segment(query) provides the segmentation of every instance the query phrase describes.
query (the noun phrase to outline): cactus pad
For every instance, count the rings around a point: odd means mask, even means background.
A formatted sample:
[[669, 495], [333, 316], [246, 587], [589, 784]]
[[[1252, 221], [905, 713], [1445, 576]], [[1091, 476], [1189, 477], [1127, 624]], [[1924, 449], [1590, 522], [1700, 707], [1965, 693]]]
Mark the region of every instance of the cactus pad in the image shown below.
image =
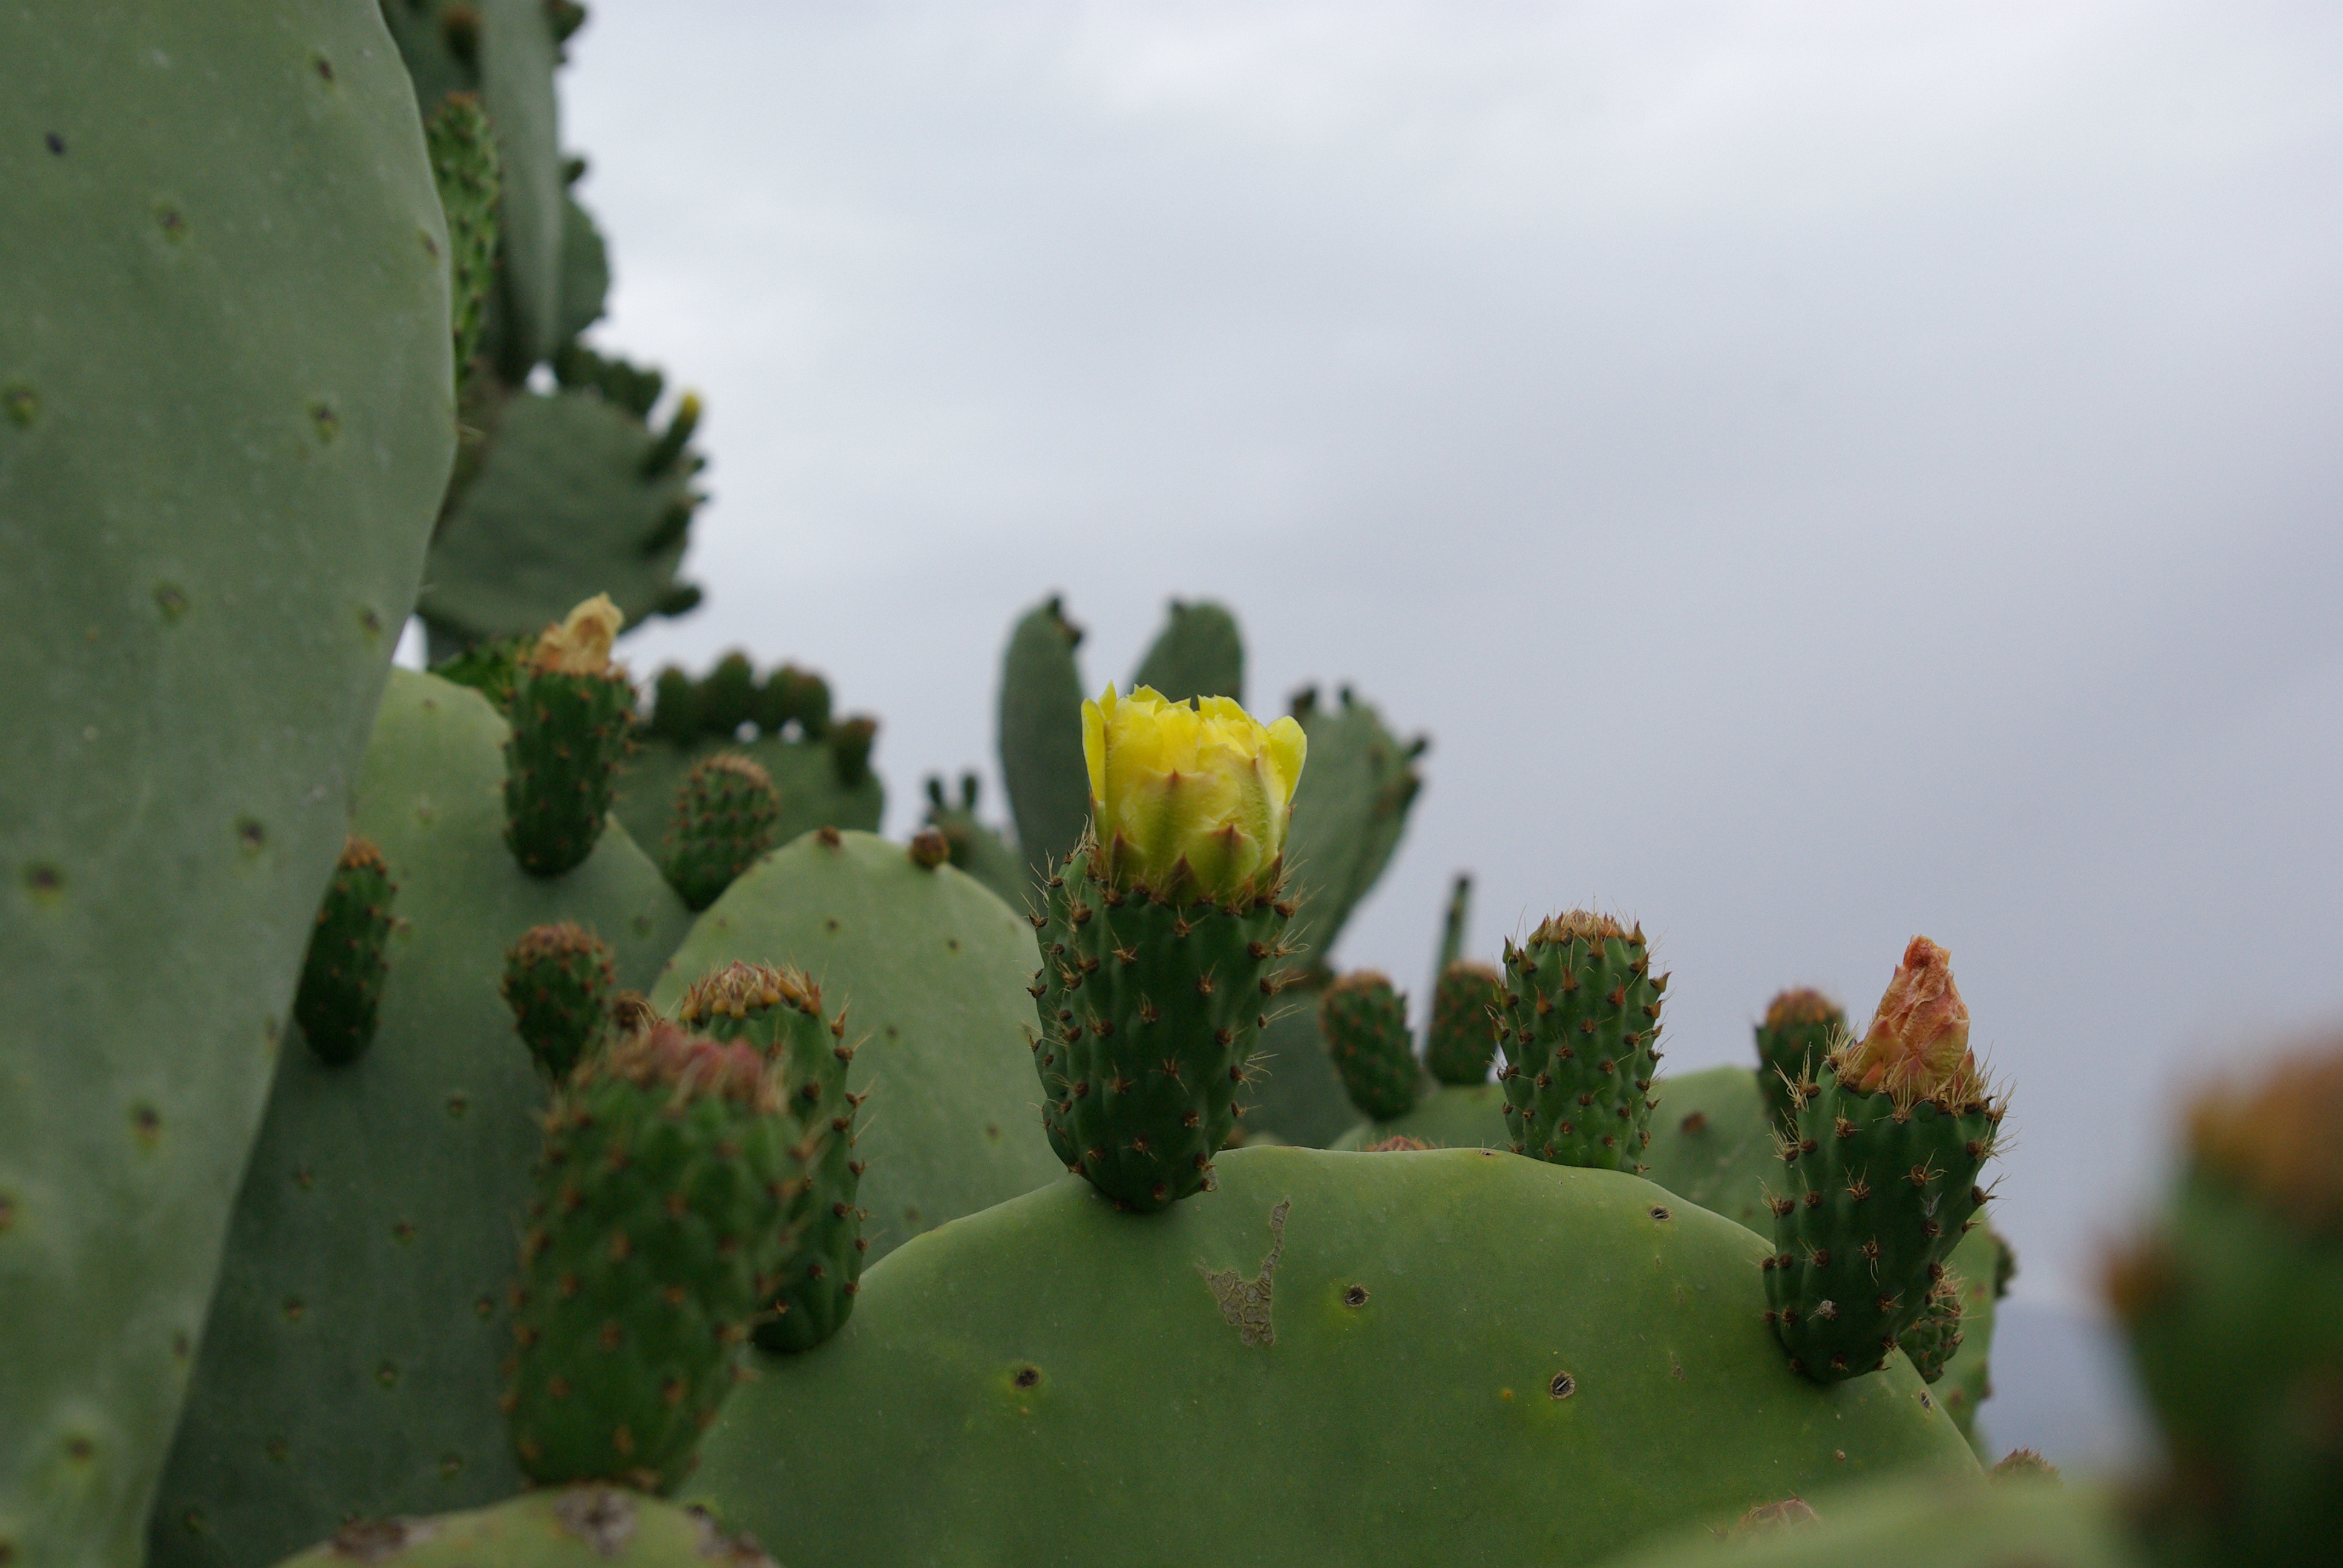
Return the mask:
[[518, 861], [535, 875], [554, 876], [573, 869], [590, 854], [605, 826], [615, 789], [615, 769], [628, 745], [634, 696], [622, 670], [591, 672], [533, 668], [524, 673], [515, 692], [506, 757], [507, 843]]
[[[1908, 1469], [1975, 1477], [1969, 1449], [1909, 1369], [1831, 1390], [1792, 1374], [1761, 1320], [1760, 1239], [1633, 1177], [1469, 1150], [1349, 1154], [1265, 1146], [1224, 1152], [1217, 1188], [1137, 1221], [1078, 1181], [1065, 1181], [916, 1241], [869, 1272], [852, 1324], [815, 1356], [763, 1361], [704, 1442], [691, 1495], [809, 1563], [989, 1562], [1591, 1563], [1656, 1528], [1741, 1512], [1785, 1494]], [[886, 1507], [839, 1507], [836, 1499], [884, 1493]]]
[[279, 1568], [347, 1568], [355, 1563], [372, 1568], [778, 1568], [750, 1537], [726, 1535], [702, 1511], [684, 1509], [618, 1486], [587, 1485], [530, 1492], [488, 1508], [436, 1517], [357, 1520], [345, 1525], [328, 1540], [284, 1562]]
[[279, 1057], [307, 1056], [287, 1016], [319, 903], [349, 826], [345, 806], [399, 628], [408, 612], [454, 440], [444, 234], [413, 100], [372, 5], [277, 0], [264, 6], [19, 5], [0, 12], [0, 188], [7, 192], [0, 333], [0, 704], [12, 718], [0, 788], [0, 987], [11, 1000], [0, 1040], [0, 1551], [18, 1563], [134, 1563], [216, 1279], [234, 1191]]
[[1054, 597], [1027, 613], [1013, 626], [1004, 658], [998, 709], [999, 752], [1020, 849], [1037, 875], [1071, 853], [1082, 836], [1090, 808], [1081, 711], [1085, 694], [1074, 653], [1083, 632], [1065, 617], [1061, 600]]

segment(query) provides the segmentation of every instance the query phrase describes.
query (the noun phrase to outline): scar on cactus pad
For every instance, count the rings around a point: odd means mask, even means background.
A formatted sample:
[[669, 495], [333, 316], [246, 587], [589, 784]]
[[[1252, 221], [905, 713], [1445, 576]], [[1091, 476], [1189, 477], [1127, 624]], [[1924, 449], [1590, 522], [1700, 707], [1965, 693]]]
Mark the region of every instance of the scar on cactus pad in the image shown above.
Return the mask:
[[625, 668], [612, 664], [609, 652], [624, 618], [607, 595], [598, 595], [573, 608], [561, 624], [547, 628], [517, 680], [506, 754], [507, 840], [522, 867], [538, 876], [557, 876], [585, 861], [601, 835], [613, 798], [616, 769], [627, 751], [634, 714], [634, 693]]
[[1111, 686], [1081, 713], [1092, 809], [1090, 832], [1046, 880], [1047, 913], [1037, 917], [1043, 962], [1031, 988], [1040, 1010], [1032, 1052], [1045, 1097], [1042, 1121], [1054, 1153], [1111, 1200], [1141, 1212], [1159, 1210], [1210, 1185], [1212, 1157], [1232, 1139], [1256, 1040], [1284, 978], [1285, 934], [1295, 908], [1284, 896], [1283, 848], [1307, 740], [1290, 717], [1265, 727], [1225, 697], [1171, 704], [1145, 687], [1121, 699]]
[[1873, 1372], [1941, 1297], [1947, 1257], [1986, 1198], [1976, 1177], [1993, 1151], [2004, 1103], [1989, 1092], [1969, 1048], [1970, 1016], [1954, 981], [1948, 952], [1923, 936], [1911, 940], [1862, 1040], [1840, 1040], [1828, 1053], [1816, 1083], [1793, 1085], [1793, 1115], [1776, 1138], [1785, 1166], [1784, 1189], [1768, 1199], [1775, 1215], [1775, 1254], [1764, 1263], [1769, 1315], [1797, 1371], [1824, 1382]]

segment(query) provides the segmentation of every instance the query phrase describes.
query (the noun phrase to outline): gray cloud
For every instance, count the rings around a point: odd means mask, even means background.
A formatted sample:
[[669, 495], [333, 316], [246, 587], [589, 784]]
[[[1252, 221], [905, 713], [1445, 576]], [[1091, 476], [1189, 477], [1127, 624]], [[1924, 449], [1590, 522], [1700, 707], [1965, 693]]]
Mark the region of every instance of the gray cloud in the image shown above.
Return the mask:
[[587, 193], [612, 235], [619, 286], [602, 336], [707, 392], [712, 490], [690, 568], [711, 590], [700, 615], [629, 641], [639, 667], [740, 645], [826, 668], [844, 703], [884, 716], [880, 759], [904, 825], [924, 773], [990, 762], [993, 668], [1009, 618], [1049, 588], [1070, 594], [1094, 683], [1127, 674], [1170, 593], [1223, 597], [1246, 622], [1258, 704], [1308, 678], [1350, 679], [1435, 743], [1413, 835], [1342, 956], [1412, 976], [1426, 969], [1446, 875], [1479, 870], [1481, 943], [1588, 898], [1641, 915], [1672, 968], [1673, 1066], [1742, 1059], [1750, 1020], [1780, 984], [1817, 981], [1864, 1009], [1916, 930], [1945, 941], [2017, 1107], [2001, 1210], [2043, 1292], [2082, 1288], [2095, 1248], [2150, 1191], [2181, 1082], [2229, 1074], [2252, 1041], [2342, 1014], [2343, 531], [2339, 531], [2343, 103], [2332, 91], [2343, 21], [2322, 7], [1521, 5], [813, 7], [599, 0], [566, 85], [567, 138], [594, 160]]

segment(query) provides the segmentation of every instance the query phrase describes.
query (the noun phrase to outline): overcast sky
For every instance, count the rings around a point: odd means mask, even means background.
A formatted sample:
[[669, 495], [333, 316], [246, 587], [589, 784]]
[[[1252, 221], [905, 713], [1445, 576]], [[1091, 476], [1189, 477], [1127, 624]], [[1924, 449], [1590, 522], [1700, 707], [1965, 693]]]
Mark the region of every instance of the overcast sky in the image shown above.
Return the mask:
[[1410, 837], [1339, 955], [1422, 990], [1446, 877], [1479, 872], [1478, 947], [1588, 900], [1642, 918], [1668, 968], [1672, 1068], [1747, 1059], [1749, 1021], [1782, 984], [1819, 982], [1865, 1015], [1912, 933], [1944, 941], [2016, 1108], [2001, 1208], [2041, 1295], [2087, 1291], [2097, 1250], [2150, 1194], [2179, 1085], [2222, 1074], [2270, 1036], [2343, 1020], [2343, 14], [2328, 5], [2066, 4], [890, 5], [597, 0], [565, 82], [565, 139], [593, 160], [584, 192], [611, 236], [619, 282], [599, 337], [706, 394], [711, 491], [689, 565], [707, 608], [628, 641], [639, 669], [739, 646], [827, 669], [842, 706], [878, 712], [895, 831], [913, 821], [924, 774], [990, 762], [997, 655], [1011, 618], [1049, 589], [1067, 593], [1092, 686], [1126, 676], [1172, 594], [1225, 599], [1247, 629], [1253, 703], [1276, 708], [1303, 680], [1349, 680], [1434, 744]]

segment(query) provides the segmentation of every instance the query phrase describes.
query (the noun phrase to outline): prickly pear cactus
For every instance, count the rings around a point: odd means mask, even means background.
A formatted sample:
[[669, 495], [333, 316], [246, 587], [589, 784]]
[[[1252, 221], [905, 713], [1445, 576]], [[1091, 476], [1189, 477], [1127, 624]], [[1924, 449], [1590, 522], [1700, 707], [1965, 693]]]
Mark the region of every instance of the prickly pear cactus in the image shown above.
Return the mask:
[[483, 697], [427, 675], [395, 673], [357, 787], [357, 828], [378, 845], [401, 891], [377, 1039], [361, 1057], [337, 1068], [297, 1048], [282, 1052], [266, 1119], [238, 1192], [227, 1254], [151, 1534], [154, 1564], [243, 1568], [324, 1536], [349, 1513], [428, 1512], [489, 1502], [519, 1485], [497, 1401], [511, 1339], [508, 1303], [546, 1089], [500, 993], [507, 947], [535, 925], [575, 921], [609, 943], [618, 985], [646, 987], [689, 918], [648, 858], [614, 824], [585, 863], [561, 878], [534, 878], [503, 847], [503, 724]]
[[209, 1301], [235, 1179], [250, 1147], [276, 1056], [300, 1050], [287, 1017], [305, 946], [347, 825], [344, 806], [398, 630], [409, 608], [454, 435], [445, 239], [414, 104], [374, 7], [313, 0], [230, 6], [17, 5], [0, 15], [0, 187], [8, 191], [0, 316], [0, 694], [13, 720], [0, 789], [0, 988], [10, 999], [0, 1050], [0, 1555], [25, 1563], [132, 1563]]
[[1433, 1148], [1510, 1148], [1503, 1111], [1505, 1103], [1503, 1087], [1490, 1081], [1472, 1085], [1436, 1085], [1429, 1088], [1407, 1112], [1390, 1119], [1360, 1122], [1327, 1146], [1341, 1150], [1357, 1150], [1394, 1136], [1411, 1137]]
[[1427, 1034], [1425, 1065], [1435, 1080], [1447, 1086], [1475, 1086], [1487, 1081], [1496, 1053], [1496, 1024], [1493, 1013], [1503, 990], [1502, 976], [1487, 965], [1457, 960], [1445, 965], [1439, 973]]
[[[1828, 1391], [1792, 1374], [1761, 1320], [1760, 1239], [1625, 1173], [1567, 1169], [1493, 1151], [1347, 1153], [1242, 1147], [1221, 1155], [1219, 1187], [1139, 1221], [1071, 1179], [912, 1242], [869, 1273], [854, 1321], [816, 1356], [764, 1360], [709, 1435], [688, 1492], [807, 1563], [1152, 1562], [1587, 1563], [1669, 1523], [1736, 1514], [1785, 1493], [1907, 1470], [1975, 1476], [1969, 1449], [1908, 1368]], [[884, 1493], [888, 1507], [839, 1507], [836, 1499]]]
[[1794, 1088], [1815, 1081], [1827, 1055], [1847, 1025], [1844, 1010], [1819, 991], [1805, 988], [1785, 990], [1775, 997], [1755, 1031], [1759, 1067], [1758, 1082], [1769, 1127], [1780, 1129], [1795, 1112]]
[[872, 1263], [912, 1235], [1041, 1186], [1063, 1171], [1041, 1136], [1027, 1031], [1033, 1013], [1029, 987], [1037, 955], [1031, 928], [980, 885], [947, 865], [923, 866], [903, 846], [861, 832], [804, 835], [761, 859], [702, 914], [663, 972], [650, 1000], [672, 1012], [691, 980], [731, 960], [796, 966], [814, 977], [828, 1008], [845, 1013], [848, 1040], [857, 1044], [848, 1087], [868, 1099], [855, 1153], [866, 1165], [859, 1190]]
[[563, 1489], [534, 1491], [490, 1507], [437, 1517], [357, 1520], [316, 1546], [285, 1561], [280, 1568], [347, 1568], [359, 1563], [373, 1568], [778, 1568], [751, 1537], [725, 1533], [704, 1512], [677, 1506], [618, 1486], [588, 1485]]

